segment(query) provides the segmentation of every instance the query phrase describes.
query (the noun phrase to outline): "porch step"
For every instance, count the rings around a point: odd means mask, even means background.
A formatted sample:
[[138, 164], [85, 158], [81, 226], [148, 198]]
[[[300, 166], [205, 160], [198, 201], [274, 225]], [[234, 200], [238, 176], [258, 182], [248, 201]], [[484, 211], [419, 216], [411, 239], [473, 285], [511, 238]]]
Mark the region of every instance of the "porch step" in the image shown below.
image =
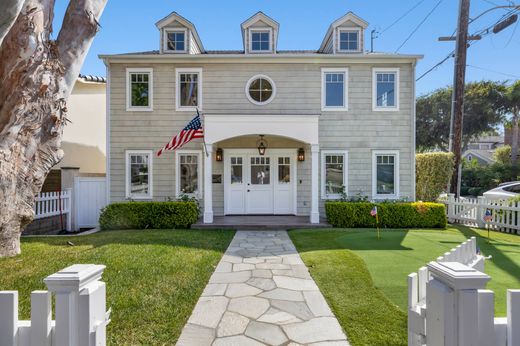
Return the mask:
[[308, 216], [275, 216], [269, 215], [267, 216], [246, 215], [242, 216], [215, 216], [213, 224], [204, 224], [201, 218], [197, 223], [192, 225], [191, 229], [226, 229], [249, 230], [283, 230], [309, 228], [329, 228], [333, 227], [324, 220], [323, 220], [318, 224], [310, 224]]

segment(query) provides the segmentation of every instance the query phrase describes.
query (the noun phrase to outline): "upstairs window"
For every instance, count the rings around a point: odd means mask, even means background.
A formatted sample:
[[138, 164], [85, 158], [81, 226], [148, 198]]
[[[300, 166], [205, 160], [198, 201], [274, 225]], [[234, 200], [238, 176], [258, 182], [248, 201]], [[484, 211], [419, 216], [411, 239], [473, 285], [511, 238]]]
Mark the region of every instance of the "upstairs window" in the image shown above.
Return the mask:
[[360, 47], [359, 36], [360, 32], [357, 30], [339, 30], [339, 51], [344, 52], [356, 52], [360, 51]]
[[129, 68], [127, 71], [127, 111], [152, 111], [152, 69], [146, 68]]
[[346, 69], [322, 68], [322, 111], [335, 110], [347, 110], [347, 90], [348, 70]]
[[399, 69], [374, 69], [373, 78], [373, 110], [391, 111], [395, 111], [399, 110]]
[[264, 105], [270, 103], [273, 99], [276, 92], [276, 88], [273, 80], [267, 76], [263, 75], [258, 75], [251, 78], [248, 82], [246, 86], [246, 95], [251, 103], [258, 105]]
[[178, 52], [185, 52], [186, 50], [186, 31], [181, 30], [179, 31], [167, 31], [165, 32], [166, 36], [166, 49], [167, 51]]
[[202, 101], [201, 103], [202, 69], [190, 69], [180, 68], [176, 70], [177, 72], [177, 86], [176, 84], [177, 93], [176, 104], [177, 110], [181, 110], [192, 111], [197, 109], [201, 109]]
[[271, 51], [270, 44], [270, 31], [268, 30], [251, 30], [250, 41], [251, 39], [251, 51], [256, 52], [267, 52]]

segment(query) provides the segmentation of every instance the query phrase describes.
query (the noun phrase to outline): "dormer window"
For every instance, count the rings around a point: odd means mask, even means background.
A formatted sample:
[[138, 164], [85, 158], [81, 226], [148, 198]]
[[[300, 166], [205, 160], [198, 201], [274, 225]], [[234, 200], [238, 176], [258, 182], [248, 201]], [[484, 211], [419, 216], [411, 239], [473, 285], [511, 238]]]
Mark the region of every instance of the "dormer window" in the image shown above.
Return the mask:
[[360, 32], [359, 30], [339, 30], [339, 52], [360, 52], [360, 39], [359, 41]]
[[250, 50], [253, 52], [271, 52], [271, 45], [270, 41], [271, 31], [268, 29], [256, 30], [250, 29], [251, 36], [250, 40], [251, 44]]
[[186, 30], [165, 30], [165, 50], [171, 52], [186, 52]]

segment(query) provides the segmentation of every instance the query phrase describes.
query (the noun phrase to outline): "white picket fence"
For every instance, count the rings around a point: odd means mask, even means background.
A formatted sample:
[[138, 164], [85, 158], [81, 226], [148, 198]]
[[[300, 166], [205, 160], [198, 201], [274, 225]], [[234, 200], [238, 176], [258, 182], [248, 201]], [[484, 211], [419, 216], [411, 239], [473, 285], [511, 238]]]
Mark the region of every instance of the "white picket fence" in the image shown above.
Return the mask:
[[35, 213], [35, 219], [40, 219], [48, 217], [60, 215], [64, 215], [66, 222], [66, 228], [69, 232], [71, 229], [72, 197], [71, 199], [72, 193], [71, 189], [67, 189], [60, 192], [53, 192], [41, 193], [36, 197], [36, 201], [34, 209]]
[[[496, 200], [488, 200], [483, 197], [473, 198], [455, 198], [454, 194], [449, 194], [446, 202], [447, 208], [447, 215], [449, 223], [458, 223], [481, 228], [489, 227], [494, 230], [510, 233], [520, 234], [520, 204], [518, 201]], [[490, 210], [492, 215], [489, 222], [484, 222], [484, 217], [486, 210]]]
[[473, 237], [419, 270], [417, 273], [413, 273], [408, 276], [408, 346], [520, 346], [520, 290], [507, 290], [507, 318], [494, 318], [494, 292], [483, 288], [491, 278], [483, 273], [484, 267], [484, 257], [477, 253], [476, 239]]
[[[32, 291], [31, 296], [31, 321], [18, 321], [18, 291], [0, 291], [0, 346], [104, 346], [106, 342], [106, 327], [110, 320], [110, 311], [106, 311], [106, 287], [104, 282], [100, 281], [105, 265], [75, 264], [45, 278], [44, 281], [49, 291]], [[52, 293], [55, 293], [55, 320], [52, 320]]]

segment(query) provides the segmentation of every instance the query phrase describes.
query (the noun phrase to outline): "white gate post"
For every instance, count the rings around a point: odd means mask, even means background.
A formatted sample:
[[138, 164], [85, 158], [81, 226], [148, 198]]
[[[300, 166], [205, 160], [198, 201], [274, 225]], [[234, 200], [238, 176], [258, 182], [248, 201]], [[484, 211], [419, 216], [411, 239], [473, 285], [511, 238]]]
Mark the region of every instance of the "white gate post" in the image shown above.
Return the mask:
[[455, 211], [455, 194], [451, 193], [449, 193], [448, 196], [448, 220], [449, 222], [453, 222], [454, 221]]
[[478, 290], [483, 289], [491, 277], [463, 264], [456, 262], [432, 262], [427, 265], [433, 279], [427, 284], [427, 304], [426, 325], [428, 346], [447, 346], [451, 345], [466, 346], [479, 345], [478, 334]]
[[476, 217], [476, 221], [478, 228], [485, 228], [485, 223], [483, 219], [484, 215], [485, 205], [485, 198], [482, 196], [478, 196], [477, 201]]
[[507, 334], [508, 346], [513, 346], [520, 345], [520, 290], [507, 289]]
[[18, 344], [18, 291], [2, 291], [0, 294], [0, 346], [12, 346]]
[[[87, 338], [85, 343], [84, 335], [85, 325], [79, 324], [89, 322], [89, 328], [91, 324], [97, 322], [90, 319], [85, 322], [85, 311], [80, 311], [80, 303], [83, 310], [85, 307], [84, 298], [80, 296], [85, 288], [88, 290], [95, 288], [98, 284], [105, 267], [104, 265], [82, 264], [77, 264], [68, 267], [60, 271], [45, 278], [44, 281], [50, 291], [56, 293], [56, 310], [55, 314], [56, 322], [54, 337], [55, 342], [55, 346], [67, 346], [94, 345], [90, 343], [91, 337]], [[90, 306], [89, 312], [96, 309], [97, 307]], [[101, 306], [104, 308], [104, 298]], [[88, 332], [96, 332], [91, 330]]]
[[31, 294], [31, 316], [30, 339], [31, 346], [51, 346], [52, 317], [51, 293], [47, 291], [33, 291]]

